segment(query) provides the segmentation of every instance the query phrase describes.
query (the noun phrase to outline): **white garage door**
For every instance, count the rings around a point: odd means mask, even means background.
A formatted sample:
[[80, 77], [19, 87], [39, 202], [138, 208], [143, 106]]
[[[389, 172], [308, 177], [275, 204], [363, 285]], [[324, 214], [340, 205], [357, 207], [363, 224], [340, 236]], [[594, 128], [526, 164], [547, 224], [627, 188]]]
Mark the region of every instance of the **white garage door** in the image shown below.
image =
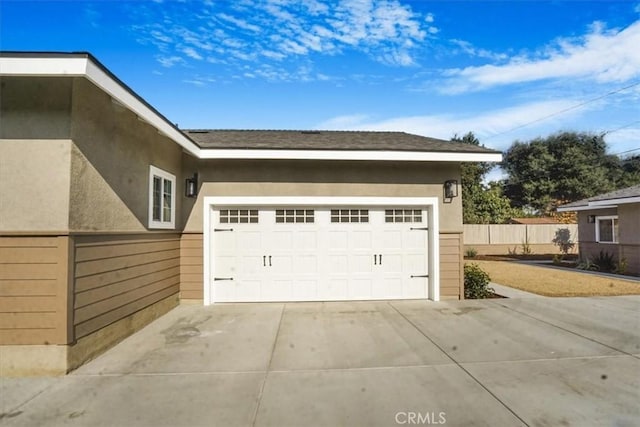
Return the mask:
[[394, 207], [379, 208], [355, 207], [351, 208], [337, 207], [261, 207], [224, 207], [212, 211], [212, 266], [211, 294], [213, 302], [300, 301], [360, 300], [381, 299], [427, 299], [427, 209]]

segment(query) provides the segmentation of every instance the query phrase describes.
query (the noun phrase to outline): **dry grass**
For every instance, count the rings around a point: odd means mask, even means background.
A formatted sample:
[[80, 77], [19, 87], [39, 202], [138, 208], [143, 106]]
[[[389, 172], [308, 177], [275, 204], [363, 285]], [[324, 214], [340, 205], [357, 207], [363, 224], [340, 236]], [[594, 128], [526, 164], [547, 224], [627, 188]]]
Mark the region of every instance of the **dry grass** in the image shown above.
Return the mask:
[[593, 275], [575, 271], [564, 271], [538, 266], [532, 266], [509, 262], [487, 261], [470, 261], [466, 263], [476, 263], [489, 274], [492, 282], [545, 296], [602, 296], [640, 294], [640, 282], [636, 282]]

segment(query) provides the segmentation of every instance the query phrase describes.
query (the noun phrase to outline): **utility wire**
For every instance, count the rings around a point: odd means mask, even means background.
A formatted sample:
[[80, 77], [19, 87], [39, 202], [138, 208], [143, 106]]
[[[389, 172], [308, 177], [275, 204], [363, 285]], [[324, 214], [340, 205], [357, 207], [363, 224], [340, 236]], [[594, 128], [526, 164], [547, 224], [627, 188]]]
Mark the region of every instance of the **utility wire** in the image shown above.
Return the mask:
[[612, 130], [603, 131], [600, 136], [604, 136], [608, 134], [616, 132], [620, 130], [631, 126], [637, 123], [640, 123], [640, 120], [636, 120], [636, 121], [629, 123], [620, 127], [616, 128]]
[[572, 110], [580, 108], [586, 105], [600, 100], [604, 98], [618, 93], [636, 86], [640, 85], [640, 81], [637, 82], [616, 90], [612, 91], [600, 96], [596, 97], [575, 105], [531, 121], [515, 127], [509, 130], [502, 132], [483, 138], [483, 140], [487, 140], [495, 137], [503, 135], [528, 126], [532, 124], [537, 123], [567, 112]]
[[632, 153], [630, 152], [640, 151], [640, 147], [638, 148], [637, 148], [621, 152], [612, 154], [612, 155], [617, 156], [623, 154]]

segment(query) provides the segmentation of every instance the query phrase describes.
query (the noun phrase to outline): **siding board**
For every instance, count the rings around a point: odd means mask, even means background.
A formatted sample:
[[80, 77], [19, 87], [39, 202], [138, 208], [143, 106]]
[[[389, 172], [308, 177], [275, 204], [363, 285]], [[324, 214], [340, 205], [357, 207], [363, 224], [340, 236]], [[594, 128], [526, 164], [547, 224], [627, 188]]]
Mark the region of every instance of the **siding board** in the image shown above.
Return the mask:
[[451, 297], [462, 298], [461, 291], [462, 286], [461, 262], [462, 257], [461, 248], [462, 238], [461, 234], [440, 234], [440, 295], [443, 297]]
[[180, 237], [176, 234], [153, 236], [145, 235], [123, 236], [87, 236], [78, 239], [76, 247], [74, 316], [73, 321], [75, 337], [81, 338], [150, 306], [178, 292], [180, 281]]
[[186, 234], [182, 236], [180, 243], [181, 252], [180, 263], [181, 267], [180, 286], [181, 298], [186, 299], [203, 299], [203, 260], [203, 234]]
[[68, 294], [67, 283], [62, 281], [61, 273], [67, 266], [67, 253], [63, 250], [69, 238], [63, 237], [14, 236], [16, 237], [0, 237], [0, 345], [59, 344], [66, 344], [63, 321], [67, 314], [62, 300]]

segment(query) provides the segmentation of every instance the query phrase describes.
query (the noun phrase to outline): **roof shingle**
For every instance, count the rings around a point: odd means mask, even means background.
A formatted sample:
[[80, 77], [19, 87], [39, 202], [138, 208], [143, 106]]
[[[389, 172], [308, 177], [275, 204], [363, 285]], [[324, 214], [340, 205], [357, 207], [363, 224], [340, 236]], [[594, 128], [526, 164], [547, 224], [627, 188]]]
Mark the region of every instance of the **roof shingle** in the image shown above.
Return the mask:
[[184, 133], [198, 144], [202, 149], [262, 149], [285, 150], [356, 150], [379, 151], [407, 151], [473, 153], [500, 153], [497, 151], [474, 145], [453, 142], [401, 132], [349, 131], [261, 130], [225, 130], [183, 129]]

